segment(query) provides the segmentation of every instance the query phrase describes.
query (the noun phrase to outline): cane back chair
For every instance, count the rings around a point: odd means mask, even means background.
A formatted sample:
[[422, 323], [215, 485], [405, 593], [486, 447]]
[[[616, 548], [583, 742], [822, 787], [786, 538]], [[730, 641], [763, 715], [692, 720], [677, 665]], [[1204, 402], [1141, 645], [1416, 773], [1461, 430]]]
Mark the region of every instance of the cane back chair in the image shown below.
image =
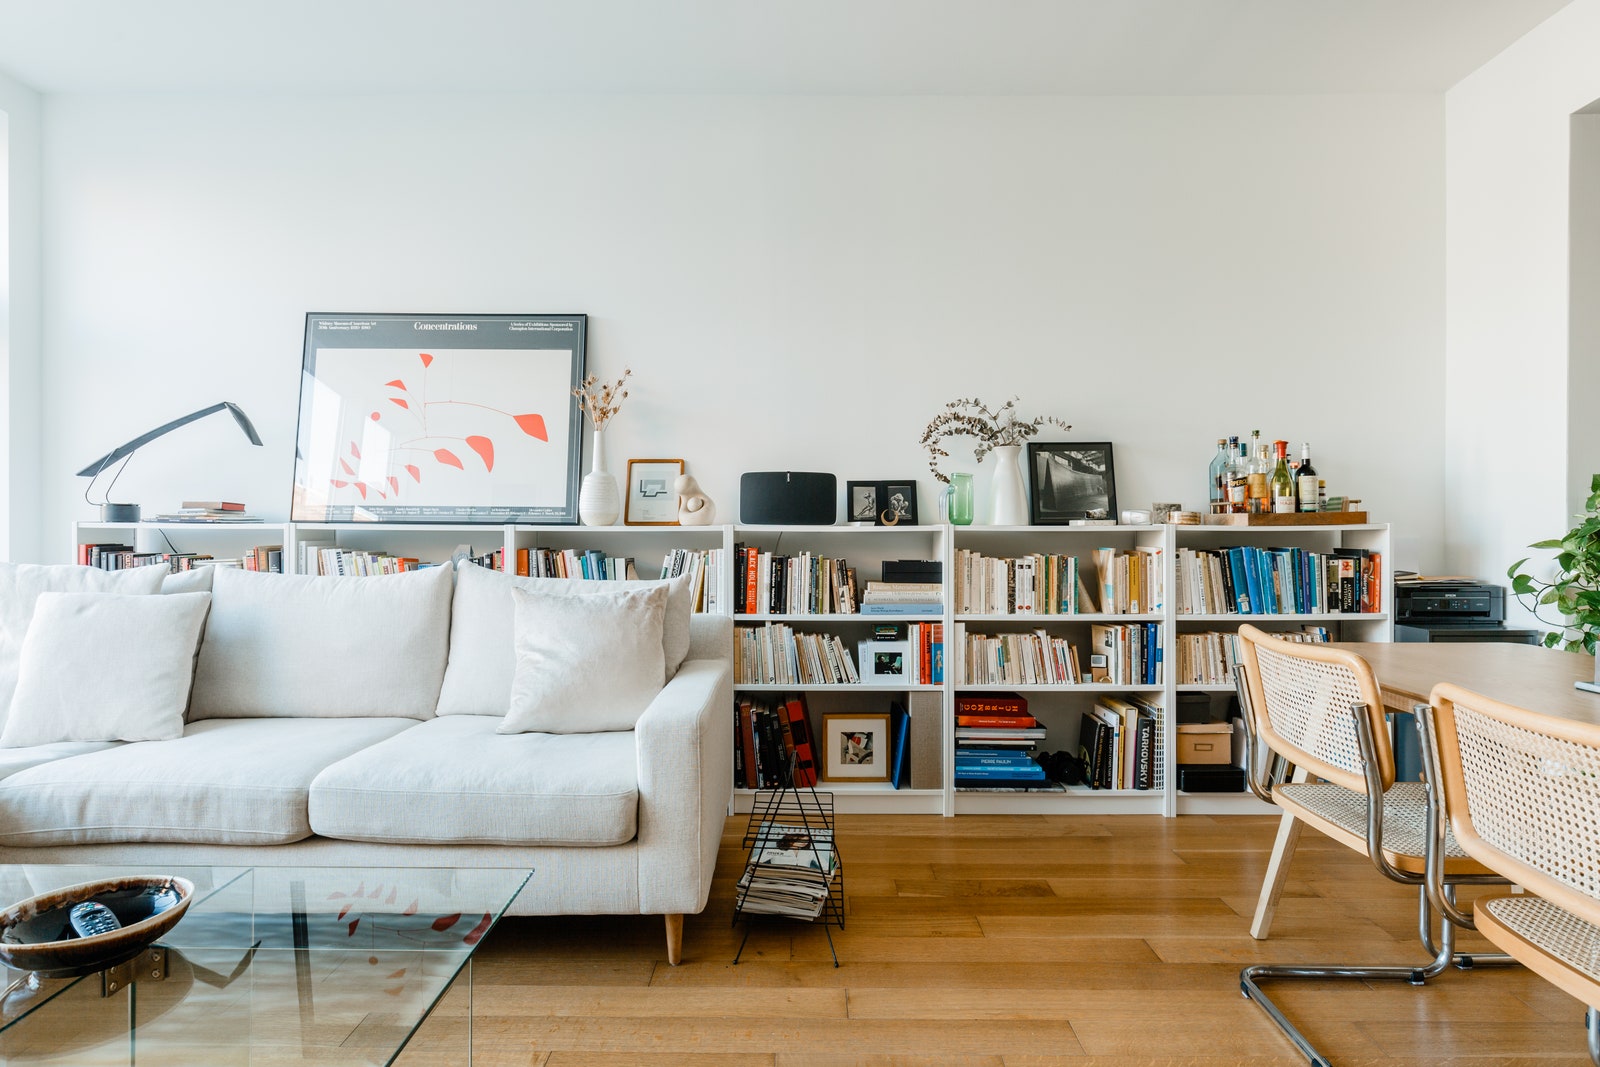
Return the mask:
[[1431, 761], [1430, 778], [1454, 836], [1466, 853], [1528, 891], [1524, 894], [1498, 893], [1476, 899], [1470, 916], [1451, 912], [1452, 920], [1475, 928], [1516, 960], [1590, 1007], [1587, 1014], [1589, 1056], [1598, 1065], [1600, 1060], [1600, 956], [1600, 725], [1542, 715], [1443, 683], [1432, 690], [1430, 707], [1419, 708], [1425, 757]]
[[[1418, 888], [1419, 935], [1430, 960], [1416, 967], [1343, 965], [1256, 965], [1241, 971], [1241, 987], [1315, 1065], [1327, 1062], [1261, 990], [1260, 981], [1272, 979], [1402, 980], [1419, 986], [1454, 962], [1465, 968], [1476, 962], [1502, 962], [1505, 957], [1459, 956], [1454, 951], [1454, 926], [1442, 921], [1437, 942], [1433, 936], [1434, 912], [1425, 886], [1429, 835], [1428, 800], [1423, 783], [1396, 782], [1393, 752], [1378, 683], [1370, 666], [1357, 654], [1320, 644], [1291, 642], [1244, 624], [1239, 628], [1241, 665], [1236, 677], [1247, 734], [1247, 775], [1253, 793], [1284, 810], [1285, 816], [1315, 829], [1365, 855], [1385, 878]], [[1451, 838], [1443, 840], [1440, 893], [1453, 902], [1456, 884], [1504, 881], [1489, 868], [1468, 857]], [[1268, 871], [1269, 883], [1282, 872]]]

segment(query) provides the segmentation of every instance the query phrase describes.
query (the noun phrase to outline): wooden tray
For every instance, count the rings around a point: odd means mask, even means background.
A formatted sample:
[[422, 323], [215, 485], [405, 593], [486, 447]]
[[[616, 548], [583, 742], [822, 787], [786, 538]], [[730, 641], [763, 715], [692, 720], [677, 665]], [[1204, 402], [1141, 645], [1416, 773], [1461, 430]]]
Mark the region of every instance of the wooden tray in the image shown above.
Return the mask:
[[1368, 523], [1368, 513], [1364, 511], [1324, 512], [1245, 514], [1202, 515], [1202, 524], [1209, 526], [1268, 527], [1360, 525]]

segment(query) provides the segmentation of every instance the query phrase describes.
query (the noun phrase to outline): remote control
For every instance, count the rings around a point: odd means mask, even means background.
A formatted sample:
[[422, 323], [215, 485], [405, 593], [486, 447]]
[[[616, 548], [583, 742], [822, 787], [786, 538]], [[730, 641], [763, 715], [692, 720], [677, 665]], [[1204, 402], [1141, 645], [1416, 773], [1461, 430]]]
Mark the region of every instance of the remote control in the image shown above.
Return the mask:
[[74, 906], [69, 913], [70, 923], [80, 937], [90, 937], [116, 930], [121, 928], [121, 923], [105, 905], [92, 901], [85, 901]]

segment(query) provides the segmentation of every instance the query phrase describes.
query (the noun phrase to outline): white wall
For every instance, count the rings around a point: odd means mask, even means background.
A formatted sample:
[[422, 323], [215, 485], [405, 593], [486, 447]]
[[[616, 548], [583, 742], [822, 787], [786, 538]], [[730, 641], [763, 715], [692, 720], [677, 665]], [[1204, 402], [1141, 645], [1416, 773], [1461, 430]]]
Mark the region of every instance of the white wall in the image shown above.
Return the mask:
[[1600, 46], [1600, 0], [1576, 0], [1450, 91], [1445, 98], [1446, 126], [1447, 372], [1446, 525], [1449, 570], [1495, 576], [1529, 552], [1527, 543], [1561, 534], [1571, 525], [1571, 488], [1585, 472], [1568, 469], [1593, 460], [1583, 448], [1568, 455], [1571, 414], [1593, 420], [1599, 396], [1569, 394], [1569, 185], [1572, 114], [1600, 97], [1600, 68], [1593, 59]]
[[[166, 418], [223, 398], [240, 402], [269, 446], [251, 450], [226, 418], [196, 425], [140, 453], [114, 496], [163, 510], [187, 496], [239, 498], [274, 519], [288, 510], [303, 315], [310, 310], [589, 312], [592, 369], [606, 376], [634, 368], [633, 394], [610, 432], [613, 470], [629, 456], [682, 456], [730, 518], [744, 469], [823, 469], [844, 479], [927, 474], [917, 436], [945, 399], [1022, 393], [1028, 410], [1066, 416], [1080, 440], [1114, 440], [1122, 506], [1169, 500], [1204, 506], [1205, 467], [1222, 432], [1308, 438], [1332, 492], [1355, 494], [1396, 527], [1397, 564], [1434, 570], [1441, 562], [1443, 241], [1441, 103], [1437, 97], [1148, 98], [129, 97], [53, 96], [46, 103], [46, 533], [64, 554], [68, 520], [92, 515], [71, 472], [100, 452]], [[934, 512], [933, 479], [924, 476], [921, 508]]]
[[0, 551], [0, 559], [29, 560], [41, 558], [40, 523], [41, 334], [40, 167], [41, 139], [39, 96], [29, 89], [0, 73], [0, 389]]
[[1578, 114], [1571, 119], [1572, 155], [1570, 170], [1570, 337], [1567, 376], [1567, 513], [1582, 512], [1595, 474], [1600, 472], [1600, 422], [1595, 404], [1600, 400], [1600, 113]]

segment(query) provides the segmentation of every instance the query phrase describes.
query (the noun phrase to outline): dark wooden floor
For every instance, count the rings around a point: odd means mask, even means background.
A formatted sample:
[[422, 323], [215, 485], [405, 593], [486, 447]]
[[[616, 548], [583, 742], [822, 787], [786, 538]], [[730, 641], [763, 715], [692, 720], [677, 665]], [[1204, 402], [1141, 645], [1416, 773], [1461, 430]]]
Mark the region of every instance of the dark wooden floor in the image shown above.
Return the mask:
[[[743, 819], [730, 819], [710, 907], [686, 925], [684, 964], [666, 964], [661, 921], [643, 918], [507, 919], [478, 953], [474, 1014], [475, 1065], [672, 1064], [983, 1064], [987, 1065], [1292, 1064], [1303, 1061], [1238, 991], [1239, 966], [1260, 961], [1418, 963], [1413, 891], [1384, 882], [1364, 859], [1309, 831], [1304, 835], [1271, 941], [1255, 942], [1247, 930], [1277, 820], [1253, 817], [843, 817], [838, 828], [848, 906], [847, 929], [833, 932], [842, 967], [832, 967], [822, 929], [774, 920], [755, 928], [741, 964], [730, 964], [742, 931], [729, 928]], [[1336, 1064], [1586, 1064], [1582, 1005], [1520, 969], [1490, 969], [1448, 973], [1427, 987], [1356, 983], [1278, 984], [1282, 1004]]]

